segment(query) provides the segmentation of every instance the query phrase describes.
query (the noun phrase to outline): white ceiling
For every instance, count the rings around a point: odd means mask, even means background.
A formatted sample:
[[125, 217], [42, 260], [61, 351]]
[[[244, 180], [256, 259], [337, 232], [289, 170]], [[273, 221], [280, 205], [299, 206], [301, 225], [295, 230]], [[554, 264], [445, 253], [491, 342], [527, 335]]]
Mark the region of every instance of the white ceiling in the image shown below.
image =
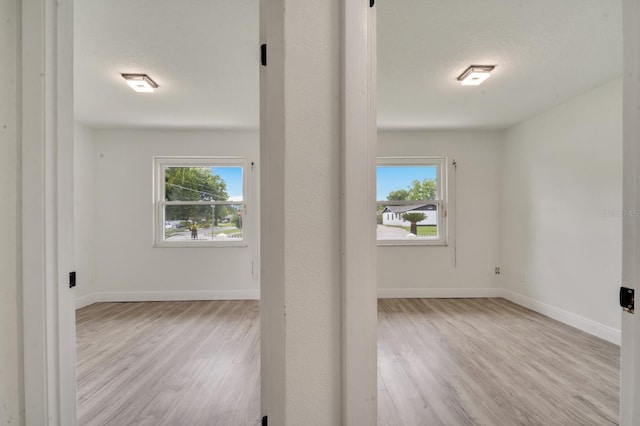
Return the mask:
[[[378, 125], [384, 128], [463, 128], [479, 127], [502, 128], [531, 117], [553, 105], [620, 76], [622, 71], [622, 12], [620, 0], [379, 0], [378, 21]], [[497, 65], [490, 78], [481, 86], [460, 86], [455, 78], [471, 64], [482, 65]]]
[[[79, 0], [74, 2], [75, 12], [75, 49], [74, 80], [76, 121], [100, 127], [126, 126], [159, 127], [235, 128], [256, 127], [259, 121], [259, 87], [258, 0]], [[125, 83], [120, 73], [147, 73], [160, 87], [153, 93], [135, 93]]]
[[[535, 115], [549, 107], [620, 76], [622, 67], [622, 0], [378, 0], [378, 121], [381, 128], [503, 128]], [[75, 107], [77, 121], [97, 127], [147, 127], [254, 128], [259, 122], [259, 93], [258, 0], [191, 0], [185, 3], [173, 0], [81, 0], [75, 2]], [[454, 80], [468, 65], [498, 65], [491, 78], [480, 86], [461, 86]], [[136, 94], [125, 84], [119, 73], [147, 73], [161, 86], [154, 94]]]

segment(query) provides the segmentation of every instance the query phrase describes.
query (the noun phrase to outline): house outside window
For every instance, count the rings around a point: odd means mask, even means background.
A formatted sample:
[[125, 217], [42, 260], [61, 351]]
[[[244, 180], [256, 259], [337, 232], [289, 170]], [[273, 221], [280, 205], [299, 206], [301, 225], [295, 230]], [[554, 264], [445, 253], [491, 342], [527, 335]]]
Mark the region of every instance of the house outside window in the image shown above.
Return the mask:
[[383, 157], [377, 160], [377, 245], [447, 245], [446, 182], [446, 157]]
[[158, 247], [246, 247], [251, 225], [248, 215], [249, 210], [247, 204], [251, 197], [248, 193], [250, 187], [247, 183], [247, 163], [244, 158], [228, 157], [154, 157], [155, 186], [154, 191], [154, 245]]

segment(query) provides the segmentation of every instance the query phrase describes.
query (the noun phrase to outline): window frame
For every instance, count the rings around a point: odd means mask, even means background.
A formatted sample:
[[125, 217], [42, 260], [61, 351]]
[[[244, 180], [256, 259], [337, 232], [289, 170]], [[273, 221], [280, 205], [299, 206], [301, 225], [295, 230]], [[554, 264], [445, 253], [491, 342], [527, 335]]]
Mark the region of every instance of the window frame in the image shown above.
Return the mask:
[[447, 157], [443, 156], [403, 156], [401, 157], [378, 157], [376, 163], [376, 183], [377, 181], [377, 168], [380, 166], [436, 166], [436, 192], [439, 198], [435, 200], [405, 200], [401, 201], [383, 200], [376, 200], [376, 206], [385, 205], [409, 205], [418, 203], [437, 204], [438, 238], [386, 239], [376, 239], [377, 246], [448, 246], [448, 206], [447, 199], [448, 195], [447, 176]]
[[[153, 162], [154, 185], [153, 192], [153, 208], [154, 212], [153, 229], [153, 247], [164, 248], [215, 248], [248, 247], [253, 225], [250, 215], [250, 205], [253, 177], [251, 173], [251, 165], [246, 157], [222, 156], [153, 156]], [[205, 206], [226, 205], [242, 205], [242, 240], [238, 241], [232, 239], [223, 241], [209, 240], [184, 240], [168, 241], [164, 239], [165, 227], [165, 207], [172, 205], [201, 205]], [[165, 175], [164, 171], [166, 167], [235, 167], [242, 167], [243, 172], [242, 181], [243, 201], [165, 201]]]

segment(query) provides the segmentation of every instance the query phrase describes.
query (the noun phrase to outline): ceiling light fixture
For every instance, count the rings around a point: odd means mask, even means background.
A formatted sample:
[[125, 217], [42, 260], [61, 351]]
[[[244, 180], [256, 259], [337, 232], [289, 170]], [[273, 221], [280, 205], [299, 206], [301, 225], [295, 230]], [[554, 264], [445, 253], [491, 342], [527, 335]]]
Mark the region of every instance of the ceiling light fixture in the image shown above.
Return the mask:
[[155, 89], [159, 87], [148, 75], [144, 74], [121, 74], [126, 81], [126, 82], [131, 88], [137, 92], [154, 92], [154, 88]]
[[491, 72], [496, 66], [490, 65], [489, 66], [483, 65], [471, 65], [456, 79], [463, 85], [479, 85], [483, 82], [489, 77]]

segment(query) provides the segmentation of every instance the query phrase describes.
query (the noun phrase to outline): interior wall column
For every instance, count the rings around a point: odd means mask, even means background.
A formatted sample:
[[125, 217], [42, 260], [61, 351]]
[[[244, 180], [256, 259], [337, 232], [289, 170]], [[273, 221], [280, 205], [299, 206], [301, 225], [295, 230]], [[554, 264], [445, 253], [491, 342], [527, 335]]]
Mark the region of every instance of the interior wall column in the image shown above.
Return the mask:
[[262, 411], [271, 425], [342, 425], [342, 332], [341, 245], [341, 23], [343, 10], [341, 1], [303, 2], [295, 0], [261, 1], [261, 43], [267, 43], [267, 65], [261, 68], [261, 325]]

